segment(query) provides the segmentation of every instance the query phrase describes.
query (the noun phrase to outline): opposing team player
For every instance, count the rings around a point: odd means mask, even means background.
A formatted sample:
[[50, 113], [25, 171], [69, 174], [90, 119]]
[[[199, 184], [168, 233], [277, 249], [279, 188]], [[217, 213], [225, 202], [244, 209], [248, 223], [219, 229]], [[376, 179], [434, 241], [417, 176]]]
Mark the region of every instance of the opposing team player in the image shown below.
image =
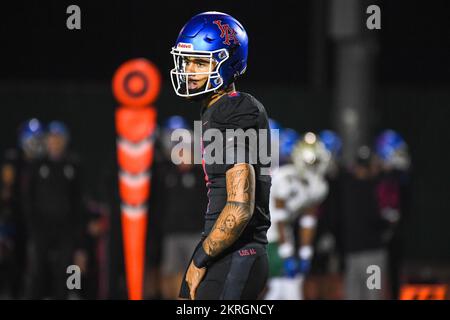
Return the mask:
[[[306, 133], [302, 139], [295, 144], [291, 154], [292, 164], [286, 164], [273, 172], [273, 184], [271, 190], [270, 207], [272, 219], [272, 225], [268, 232], [269, 246], [269, 255], [271, 267], [271, 278], [266, 299], [277, 299], [298, 300], [302, 298], [301, 287], [304, 274], [308, 272], [313, 250], [312, 246], [316, 222], [317, 207], [326, 196], [328, 191], [328, 186], [324, 178], [325, 171], [329, 164], [330, 154], [313, 133]], [[300, 231], [296, 235], [296, 230]], [[294, 226], [298, 223], [299, 227]]]

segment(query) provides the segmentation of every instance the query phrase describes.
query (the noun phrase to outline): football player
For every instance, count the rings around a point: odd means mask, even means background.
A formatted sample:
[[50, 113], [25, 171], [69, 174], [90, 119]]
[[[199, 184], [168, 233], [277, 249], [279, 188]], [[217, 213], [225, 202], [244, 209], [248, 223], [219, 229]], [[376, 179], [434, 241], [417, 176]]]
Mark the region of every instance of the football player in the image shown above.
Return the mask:
[[410, 156], [407, 143], [400, 134], [393, 130], [389, 129], [383, 131], [377, 136], [375, 144], [375, 152], [382, 168], [378, 181], [377, 188], [377, 197], [381, 215], [385, 223], [385, 229], [383, 233], [383, 239], [387, 247], [390, 290], [390, 294], [393, 299], [398, 298], [400, 281], [400, 272], [402, 260], [402, 255], [400, 234], [399, 230], [401, 225], [402, 217], [408, 214], [410, 199], [410, 177], [409, 173], [411, 165]]
[[25, 161], [38, 159], [43, 156], [45, 151], [44, 140], [44, 131], [43, 126], [39, 120], [35, 118], [28, 120], [22, 124], [19, 130], [19, 146], [23, 152], [23, 156]]
[[[203, 236], [194, 252], [186, 272], [180, 291], [180, 298], [201, 299], [256, 299], [264, 288], [268, 273], [267, 244], [266, 232], [270, 225], [269, 202], [269, 194], [271, 181], [270, 175], [263, 174], [263, 168], [270, 168], [270, 163], [264, 165], [258, 156], [256, 163], [251, 163], [251, 150], [254, 146], [235, 138], [222, 142], [223, 156], [220, 162], [207, 161], [203, 151], [203, 163], [208, 192], [209, 203], [206, 210]], [[262, 139], [258, 136], [258, 146], [262, 143], [268, 146], [270, 142], [268, 118], [263, 105], [250, 94], [237, 91], [235, 85], [236, 80], [247, 70], [248, 38], [244, 27], [234, 18], [221, 12], [205, 12], [192, 17], [182, 29], [171, 52], [173, 56], [175, 65], [171, 72], [172, 83], [176, 94], [189, 100], [201, 102], [202, 137], [211, 129], [225, 134], [227, 130], [265, 129], [268, 134]], [[212, 142], [202, 138], [202, 151]], [[245, 154], [245, 159], [239, 158], [239, 154]]]
[[[316, 222], [317, 207], [326, 196], [328, 191], [328, 187], [324, 175], [330, 159], [329, 153], [313, 133], [306, 133], [302, 139], [295, 144], [291, 154], [292, 164], [287, 164], [281, 167], [273, 173], [273, 184], [271, 190], [270, 207], [272, 219], [272, 225], [268, 232], [269, 246], [269, 254], [271, 266], [271, 279], [266, 299], [277, 299], [300, 300], [302, 297], [301, 293], [302, 275], [308, 272], [313, 250], [312, 246]], [[299, 232], [298, 236], [299, 248], [297, 252], [295, 242], [296, 234], [293, 234], [297, 228], [293, 228], [293, 223], [299, 223]]]

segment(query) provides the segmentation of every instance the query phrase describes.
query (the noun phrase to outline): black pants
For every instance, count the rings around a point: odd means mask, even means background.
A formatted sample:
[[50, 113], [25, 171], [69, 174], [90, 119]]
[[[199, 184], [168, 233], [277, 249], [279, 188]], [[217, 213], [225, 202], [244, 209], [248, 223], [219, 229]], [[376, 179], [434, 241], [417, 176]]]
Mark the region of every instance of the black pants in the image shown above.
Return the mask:
[[50, 233], [46, 235], [40, 234], [39, 236], [33, 237], [30, 241], [28, 256], [28, 277], [26, 293], [28, 299], [42, 299], [48, 297], [55, 299], [66, 299], [68, 291], [66, 281], [69, 276], [66, 272], [68, 266], [72, 264], [72, 258], [73, 252], [72, 245], [62, 236], [56, 237]]
[[[268, 275], [268, 258], [265, 244], [250, 243], [238, 249], [224, 254], [223, 254], [208, 267], [205, 276], [197, 289], [196, 296], [196, 300], [256, 300], [259, 296], [265, 286]], [[180, 298], [189, 299], [189, 289], [184, 276], [180, 291]], [[201, 245], [201, 242], [196, 249]]]

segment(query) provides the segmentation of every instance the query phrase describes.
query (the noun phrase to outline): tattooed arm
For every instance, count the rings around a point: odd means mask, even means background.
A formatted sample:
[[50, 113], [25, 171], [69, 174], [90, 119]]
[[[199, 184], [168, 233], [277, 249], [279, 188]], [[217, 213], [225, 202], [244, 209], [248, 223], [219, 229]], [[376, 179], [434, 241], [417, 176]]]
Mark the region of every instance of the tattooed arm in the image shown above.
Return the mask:
[[237, 240], [251, 218], [254, 210], [255, 194], [255, 173], [252, 165], [245, 163], [239, 163], [226, 172], [226, 179], [227, 201], [224, 207], [207, 238], [203, 242], [202, 246], [195, 254], [193, 259], [196, 266], [200, 267], [204, 267], [212, 257], [217, 256]]
[[246, 226], [252, 216], [254, 210], [255, 194], [255, 173], [252, 165], [245, 163], [240, 163], [229, 169], [226, 173], [227, 202], [208, 236], [203, 243], [203, 248], [208, 255], [214, 257], [222, 252], [237, 240]]
[[189, 286], [191, 299], [195, 299], [196, 289], [206, 273], [206, 266], [208, 261], [222, 252], [237, 240], [249, 221], [253, 213], [255, 198], [255, 173], [252, 165], [245, 163], [241, 163], [226, 171], [227, 202], [208, 236], [204, 241], [201, 248], [196, 252], [186, 274], [186, 280]]

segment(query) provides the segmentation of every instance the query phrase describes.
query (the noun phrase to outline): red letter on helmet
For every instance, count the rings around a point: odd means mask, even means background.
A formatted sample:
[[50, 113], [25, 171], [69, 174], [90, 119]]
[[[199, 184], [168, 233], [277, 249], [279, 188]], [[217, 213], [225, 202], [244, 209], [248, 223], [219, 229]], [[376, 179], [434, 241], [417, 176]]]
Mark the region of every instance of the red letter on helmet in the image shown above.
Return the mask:
[[217, 25], [219, 28], [221, 32], [220, 38], [224, 38], [225, 36], [225, 40], [222, 42], [225, 43], [223, 44], [230, 45], [230, 40], [234, 41], [234, 44], [240, 45], [240, 44], [236, 36], [236, 32], [227, 24], [223, 24], [222, 26], [222, 21], [220, 20], [216, 20], [212, 22]]

